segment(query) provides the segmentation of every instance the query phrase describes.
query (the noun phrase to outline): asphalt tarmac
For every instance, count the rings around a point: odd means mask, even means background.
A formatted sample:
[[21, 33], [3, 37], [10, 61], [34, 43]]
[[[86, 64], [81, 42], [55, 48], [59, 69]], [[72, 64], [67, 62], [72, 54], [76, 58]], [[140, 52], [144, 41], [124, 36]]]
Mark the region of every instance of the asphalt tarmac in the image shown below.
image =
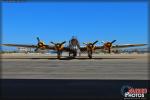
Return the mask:
[[4, 79], [101, 79], [105, 80], [109, 79], [122, 80], [147, 80], [149, 79], [148, 75], [149, 71], [148, 64], [149, 64], [148, 59], [148, 54], [108, 54], [94, 55], [93, 59], [88, 59], [84, 54], [84, 56], [73, 59], [63, 55], [63, 56], [60, 60], [56, 59], [56, 56], [52, 55], [51, 56], [47, 54], [3, 54], [1, 58], [1, 64], [2, 68], [1, 73], [1, 78]]

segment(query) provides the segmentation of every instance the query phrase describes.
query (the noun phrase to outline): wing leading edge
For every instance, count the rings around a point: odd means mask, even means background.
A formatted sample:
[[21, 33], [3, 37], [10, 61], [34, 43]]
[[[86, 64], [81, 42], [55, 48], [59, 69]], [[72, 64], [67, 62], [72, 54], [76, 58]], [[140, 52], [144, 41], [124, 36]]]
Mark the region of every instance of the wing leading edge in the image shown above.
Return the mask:
[[[39, 46], [35, 45], [31, 45], [21, 44], [0, 44], [3, 46], [9, 46], [20, 47], [33, 48], [37, 48]], [[47, 49], [54, 49], [54, 47], [53, 46], [45, 45], [44, 44], [46, 50]]]
[[[131, 47], [144, 46], [148, 44], [124, 44], [122, 45], [114, 45], [111, 47], [112, 49], [115, 48], [124, 48]], [[0, 44], [3, 46], [8, 46], [21, 47], [33, 48], [37, 48], [37, 45], [32, 45], [18, 44]], [[46, 48], [44, 49], [50, 49], [55, 50], [54, 46], [44, 45]], [[104, 46], [95, 46], [95, 49], [104, 49]], [[79, 49], [82, 51], [86, 51], [87, 47], [86, 49], [86, 45], [85, 47], [80, 47]], [[64, 47], [63, 51], [64, 50], [65, 51], [69, 51], [69, 47]]]
[[144, 46], [148, 44], [125, 44], [123, 45], [115, 45], [111, 47], [114, 48], [124, 48], [131, 47]]

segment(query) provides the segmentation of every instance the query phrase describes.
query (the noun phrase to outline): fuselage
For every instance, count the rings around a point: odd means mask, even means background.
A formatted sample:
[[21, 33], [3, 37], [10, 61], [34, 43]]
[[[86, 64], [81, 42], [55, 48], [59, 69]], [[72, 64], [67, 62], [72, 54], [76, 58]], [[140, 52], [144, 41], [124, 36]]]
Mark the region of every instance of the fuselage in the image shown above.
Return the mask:
[[69, 57], [72, 53], [74, 58], [76, 56], [78, 55], [76, 54], [80, 52], [80, 48], [79, 41], [78, 42], [77, 38], [73, 37], [69, 42], [69, 50], [70, 48], [69, 53]]

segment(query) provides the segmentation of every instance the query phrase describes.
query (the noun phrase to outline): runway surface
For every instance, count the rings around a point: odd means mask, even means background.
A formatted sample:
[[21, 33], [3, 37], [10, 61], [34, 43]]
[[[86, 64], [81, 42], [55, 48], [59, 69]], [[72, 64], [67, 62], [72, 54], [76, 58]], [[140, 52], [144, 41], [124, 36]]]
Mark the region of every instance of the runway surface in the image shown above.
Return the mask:
[[146, 54], [120, 54], [114, 55], [116, 54], [96, 55], [92, 58], [94, 59], [89, 59], [85, 56], [81, 57], [77, 57], [76, 59], [66, 58], [68, 57], [63, 57], [59, 60], [55, 58], [57, 57], [52, 55], [52, 56], [41, 54], [36, 55], [34, 54], [26, 54], [28, 55], [22, 54], [17, 54], [19, 55], [13, 54], [6, 54], [2, 55], [1, 63], [2, 67], [2, 76], [0, 76], [4, 79], [111, 79], [124, 80], [128, 79], [135, 80], [147, 80], [149, 79], [148, 74], [149, 70], [148, 65], [148, 55]]

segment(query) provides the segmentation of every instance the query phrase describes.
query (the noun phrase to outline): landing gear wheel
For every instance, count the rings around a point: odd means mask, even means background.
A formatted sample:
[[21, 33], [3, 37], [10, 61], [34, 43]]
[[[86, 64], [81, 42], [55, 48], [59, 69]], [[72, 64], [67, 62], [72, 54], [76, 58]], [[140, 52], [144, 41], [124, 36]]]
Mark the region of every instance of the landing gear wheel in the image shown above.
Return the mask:
[[60, 59], [61, 57], [61, 52], [58, 52], [57, 54], [57, 58]]
[[92, 51], [88, 51], [88, 56], [91, 60], [92, 58]]
[[74, 59], [77, 55], [77, 53], [75, 51], [73, 54]]
[[109, 55], [111, 52], [110, 47], [108, 50]]

